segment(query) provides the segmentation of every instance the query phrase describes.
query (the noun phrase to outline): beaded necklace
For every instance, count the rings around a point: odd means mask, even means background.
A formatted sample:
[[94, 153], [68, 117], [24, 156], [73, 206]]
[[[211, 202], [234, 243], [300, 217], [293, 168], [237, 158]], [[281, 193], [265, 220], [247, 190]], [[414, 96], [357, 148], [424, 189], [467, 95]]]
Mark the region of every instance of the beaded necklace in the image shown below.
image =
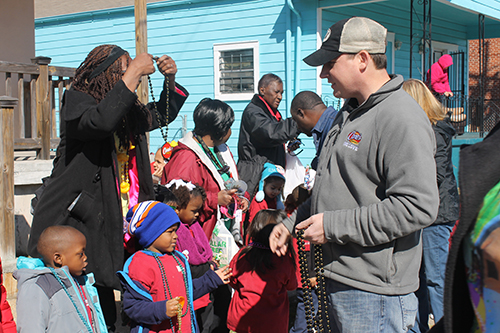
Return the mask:
[[129, 151], [136, 148], [130, 141], [129, 146], [126, 148], [120, 145], [118, 137], [115, 132], [115, 140], [117, 147], [118, 152], [117, 153], [117, 158], [119, 165], [118, 165], [120, 176], [120, 192], [123, 194], [127, 194], [130, 190], [129, 167], [129, 157]]
[[159, 127], [163, 138], [166, 143], [168, 134], [169, 112], [169, 77], [165, 75], [166, 87], [167, 85], [166, 94], [166, 121], [165, 131], [161, 124], [160, 117], [160, 115], [157, 109], [157, 104], [154, 97], [153, 88], [150, 76], [148, 76], [148, 80], [150, 91], [151, 97], [153, 101], [153, 106], [158, 124]]
[[88, 322], [80, 311], [78, 307], [69, 293], [68, 289], [67, 288], [55, 271], [55, 269], [51, 267], [47, 267], [49, 268], [56, 279], [63, 288], [63, 289], [68, 297], [72, 303], [79, 317], [82, 321], [86, 327], [88, 332], [93, 333], [92, 324]]
[[[324, 275], [323, 254], [321, 245], [314, 245], [315, 269], [317, 280], [316, 290], [318, 291], [318, 311], [315, 317], [314, 314], [314, 308], [312, 294], [312, 287], [310, 284], [308, 277], [308, 263], [307, 263], [303, 230], [299, 230], [296, 235], [299, 252], [299, 258], [301, 281], [303, 286], [305, 313], [308, 333], [329, 332], [331, 331], [330, 327], [326, 289], [326, 283]], [[326, 322], [326, 330], [323, 324]]]
[[[115, 132], [115, 140], [117, 148], [117, 158], [119, 166], [118, 165], [120, 176], [119, 175], [120, 187], [120, 191], [122, 195], [122, 200], [124, 200], [126, 204], [123, 204], [124, 210], [124, 215], [126, 215], [128, 208], [128, 193], [131, 187], [130, 183], [129, 172], [129, 151], [136, 148], [130, 143], [129, 147], [124, 147], [120, 145], [118, 137]], [[169, 79], [167, 75], [165, 78], [167, 87], [166, 92], [166, 122], [165, 131], [161, 124], [160, 115], [157, 108], [157, 104], [154, 97], [153, 88], [150, 76], [148, 76], [148, 80], [150, 91], [151, 97], [153, 101], [153, 107], [160, 130], [166, 143], [168, 133], [169, 111]]]
[[[179, 260], [176, 256], [174, 252], [172, 252], [172, 255], [181, 270], [185, 287], [187, 300], [186, 305], [186, 309], [184, 313], [182, 313], [182, 306], [179, 301], [179, 306], [177, 315], [178, 327], [178, 332], [181, 332], [181, 318], [185, 316], [189, 310], [190, 312], [191, 319], [193, 315], [190, 310], [190, 307], [188, 302], [189, 298], [189, 294], [188, 281], [185, 269]], [[153, 256], [161, 272], [165, 299], [168, 300], [172, 299], [172, 295], [168, 281], [163, 264], [161, 262], [157, 253], [153, 253]], [[174, 325], [171, 318], [169, 319], [171, 326], [172, 332], [174, 332]]]
[[216, 146], [214, 148], [215, 154], [216, 152], [217, 157], [215, 157], [211, 151], [202, 139], [194, 132], [193, 131], [193, 136], [196, 140], [202, 147], [202, 148], [205, 153], [213, 163], [217, 170], [221, 175], [225, 174], [231, 178], [230, 168], [225, 162], [220, 152]]
[[249, 246], [261, 249], [270, 250], [269, 246], [267, 246], [261, 243], [253, 241], [254, 242], [249, 243], [248, 246]]

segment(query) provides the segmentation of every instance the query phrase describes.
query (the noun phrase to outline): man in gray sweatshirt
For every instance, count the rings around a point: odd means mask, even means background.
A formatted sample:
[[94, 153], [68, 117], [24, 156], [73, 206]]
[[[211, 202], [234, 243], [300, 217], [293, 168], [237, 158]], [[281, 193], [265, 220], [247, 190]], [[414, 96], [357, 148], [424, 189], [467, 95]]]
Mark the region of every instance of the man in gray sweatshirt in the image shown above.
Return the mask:
[[316, 244], [322, 244], [331, 327], [333, 332], [406, 332], [414, 323], [418, 300], [413, 293], [419, 286], [418, 275], [421, 259], [420, 231], [435, 220], [439, 203], [434, 155], [436, 145], [433, 131], [424, 111], [402, 88], [403, 77], [387, 75], [385, 50], [387, 29], [369, 18], [354, 17], [335, 23], [327, 32], [321, 48], [304, 59], [310, 66], [323, 66], [320, 77], [329, 79], [336, 98], [347, 99], [335, 120], [322, 147], [312, 196], [289, 218], [275, 227], [270, 237], [271, 249], [280, 256], [286, 254], [286, 240], [295, 230], [304, 230], [304, 238]]

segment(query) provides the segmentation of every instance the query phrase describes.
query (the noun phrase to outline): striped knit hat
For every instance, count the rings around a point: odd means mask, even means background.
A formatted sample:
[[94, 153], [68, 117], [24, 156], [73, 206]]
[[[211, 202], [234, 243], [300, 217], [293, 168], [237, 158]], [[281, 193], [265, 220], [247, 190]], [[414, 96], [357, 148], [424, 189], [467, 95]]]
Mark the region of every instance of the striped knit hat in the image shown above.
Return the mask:
[[179, 217], [172, 208], [167, 205], [157, 201], [146, 201], [137, 204], [128, 211], [126, 219], [129, 223], [129, 227], [128, 230], [130, 234], [135, 236], [142, 248], [148, 248], [161, 234], [174, 225], [180, 223]]

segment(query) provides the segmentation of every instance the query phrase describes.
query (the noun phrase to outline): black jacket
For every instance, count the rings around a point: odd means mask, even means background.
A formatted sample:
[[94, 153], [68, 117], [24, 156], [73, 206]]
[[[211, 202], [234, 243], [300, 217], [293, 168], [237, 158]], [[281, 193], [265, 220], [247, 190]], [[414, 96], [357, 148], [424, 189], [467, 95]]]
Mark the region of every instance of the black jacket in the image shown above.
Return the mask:
[[[113, 134], [121, 124], [122, 119], [133, 107], [138, 95], [128, 90], [123, 81], [119, 81], [115, 86], [99, 104], [90, 95], [71, 89], [65, 92], [61, 111], [60, 132], [60, 142], [51, 176], [45, 183], [46, 187], [41, 195], [35, 208], [28, 249], [30, 256], [38, 256], [36, 246], [40, 235], [45, 228], [54, 225], [70, 225], [81, 231], [86, 236], [87, 242], [86, 252], [88, 259], [87, 271], [95, 273], [96, 285], [118, 289], [120, 284], [115, 272], [122, 268], [124, 255], [123, 240], [123, 218], [117, 183], [119, 173], [116, 169], [117, 156]], [[156, 115], [150, 102], [148, 106], [154, 123], [149, 129], [138, 130], [139, 138], [135, 143], [139, 185], [139, 202], [154, 199], [154, 194], [147, 141], [143, 133], [158, 127]], [[186, 98], [170, 90], [169, 123], [175, 119]], [[166, 116], [166, 85], [156, 105], [160, 115], [164, 127]], [[178, 86], [188, 96], [187, 91]]]
[[469, 146], [462, 146], [460, 153], [459, 179], [460, 189], [460, 216], [458, 224], [451, 240], [451, 246], [446, 267], [444, 295], [444, 316], [429, 332], [435, 333], [440, 332], [452, 333], [461, 332], [470, 332], [474, 321], [474, 312], [470, 297], [466, 274], [466, 268], [464, 260], [464, 239], [475, 225], [476, 219], [486, 194], [500, 181], [500, 123], [497, 124], [483, 141]]
[[435, 134], [437, 148], [435, 158], [437, 170], [437, 181], [439, 190], [440, 204], [437, 218], [434, 224], [440, 224], [454, 222], [458, 219], [459, 207], [459, 201], [457, 185], [453, 170], [452, 158], [452, 139], [455, 134], [455, 130], [450, 123], [448, 118], [442, 121], [438, 121], [433, 127]]
[[238, 145], [238, 163], [237, 167], [240, 178], [248, 184], [249, 193], [252, 193], [259, 180], [263, 165], [266, 161], [285, 167], [286, 159], [284, 144], [288, 141], [296, 137], [299, 133], [296, 122], [291, 118], [282, 119], [278, 122], [274, 116], [269, 111], [264, 102], [260, 99], [257, 93], [252, 99], [245, 109], [242, 115]]

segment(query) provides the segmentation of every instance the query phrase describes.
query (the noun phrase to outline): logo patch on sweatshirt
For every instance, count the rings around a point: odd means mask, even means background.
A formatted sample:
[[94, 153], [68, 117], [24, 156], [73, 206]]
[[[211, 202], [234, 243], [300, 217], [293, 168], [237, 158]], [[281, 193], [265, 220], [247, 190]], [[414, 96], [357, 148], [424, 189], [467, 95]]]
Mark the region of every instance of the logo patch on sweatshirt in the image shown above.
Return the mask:
[[362, 139], [362, 134], [357, 131], [351, 131], [347, 136], [347, 138], [343, 145], [348, 148], [353, 150], [356, 151], [358, 150], [358, 146], [360, 142]]

